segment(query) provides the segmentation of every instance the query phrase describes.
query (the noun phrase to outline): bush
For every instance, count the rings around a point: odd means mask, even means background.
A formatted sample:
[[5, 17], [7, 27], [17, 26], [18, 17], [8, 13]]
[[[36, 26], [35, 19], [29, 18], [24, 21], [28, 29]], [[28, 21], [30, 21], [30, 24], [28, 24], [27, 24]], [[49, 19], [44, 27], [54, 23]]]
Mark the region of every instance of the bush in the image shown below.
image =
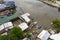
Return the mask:
[[0, 40], [8, 40], [8, 36], [6, 35], [2, 35], [4, 36], [0, 35]]
[[0, 40], [18, 40], [24, 38], [24, 34], [22, 30], [18, 27], [14, 27], [9, 33], [10, 34], [6, 35], [0, 36]]
[[14, 34], [10, 34], [9, 36], [9, 40], [19, 40], [18, 37], [17, 38]]
[[15, 27], [11, 30], [10, 35], [13, 35], [19, 38], [23, 38], [24, 36], [23, 32], [22, 31], [19, 27]]
[[30, 33], [25, 33], [27, 34], [24, 36], [29, 37], [32, 35]]
[[57, 19], [53, 21], [54, 29], [56, 29], [59, 33], [60, 31], [60, 21]]

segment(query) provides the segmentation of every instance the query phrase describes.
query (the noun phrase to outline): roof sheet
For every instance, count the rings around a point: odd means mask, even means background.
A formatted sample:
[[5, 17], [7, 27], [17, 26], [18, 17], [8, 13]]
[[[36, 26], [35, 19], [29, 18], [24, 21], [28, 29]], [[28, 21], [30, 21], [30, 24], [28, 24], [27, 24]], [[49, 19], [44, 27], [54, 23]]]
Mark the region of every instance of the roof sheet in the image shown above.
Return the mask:
[[[19, 13], [17, 12], [15, 13], [10, 16], [5, 16], [5, 15], [0, 17], [0, 24], [2, 24], [9, 21], [18, 17], [19, 15]], [[1, 18], [2, 17], [4, 18]]]
[[30, 14], [28, 13], [26, 13], [23, 15], [30, 16]]
[[21, 16], [27, 23], [31, 21], [29, 17], [25, 15], [21, 15]]
[[50, 35], [48, 31], [47, 30], [43, 30], [37, 37], [41, 39], [42, 40], [47, 40]]
[[0, 31], [4, 29], [4, 25], [0, 25]]
[[52, 35], [49, 37], [54, 40], [60, 40], [60, 33]]
[[12, 1], [7, 1], [3, 4], [14, 4], [16, 2]]
[[8, 23], [4, 23], [4, 27], [6, 28], [11, 27], [13, 26], [12, 22], [6, 22]]
[[19, 26], [22, 30], [23, 31], [28, 28], [28, 25], [25, 23], [21, 23]]
[[1, 25], [0, 26], [0, 31], [4, 29], [4, 28], [8, 29], [6, 28], [13, 28], [13, 26], [12, 22], [9, 22], [5, 23]]
[[2, 4], [0, 4], [0, 10], [7, 8], [6, 7], [6, 5]]

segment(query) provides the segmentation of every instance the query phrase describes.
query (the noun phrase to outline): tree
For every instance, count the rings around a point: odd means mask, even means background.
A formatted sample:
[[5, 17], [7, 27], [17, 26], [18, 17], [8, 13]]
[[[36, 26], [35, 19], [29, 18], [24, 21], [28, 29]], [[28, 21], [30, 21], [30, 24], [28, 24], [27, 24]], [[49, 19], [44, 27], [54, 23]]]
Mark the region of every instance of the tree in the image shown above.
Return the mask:
[[0, 40], [17, 40], [21, 39], [25, 37], [23, 31], [18, 27], [13, 27], [9, 33], [7, 34], [9, 35], [6, 35], [0, 36]]
[[30, 33], [25, 33], [27, 34], [24, 36], [29, 37], [32, 35]]
[[18, 37], [17, 38], [14, 34], [10, 34], [9, 36], [9, 40], [19, 40]]
[[8, 36], [6, 35], [0, 35], [0, 40], [8, 40]]
[[54, 29], [56, 29], [59, 33], [60, 31], [60, 21], [57, 19], [53, 21], [53, 23]]
[[9, 35], [11, 35], [13, 38], [15, 36], [17, 38], [23, 38], [24, 36], [23, 32], [22, 31], [19, 27], [14, 27], [11, 31]]

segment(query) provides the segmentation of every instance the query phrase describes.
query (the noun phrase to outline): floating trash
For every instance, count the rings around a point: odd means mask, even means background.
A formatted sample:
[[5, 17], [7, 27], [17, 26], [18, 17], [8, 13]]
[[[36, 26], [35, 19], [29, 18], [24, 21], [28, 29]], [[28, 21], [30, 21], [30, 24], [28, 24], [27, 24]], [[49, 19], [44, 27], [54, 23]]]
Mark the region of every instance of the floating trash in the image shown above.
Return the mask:
[[40, 24], [37, 24], [36, 26], [39, 30], [42, 26]]

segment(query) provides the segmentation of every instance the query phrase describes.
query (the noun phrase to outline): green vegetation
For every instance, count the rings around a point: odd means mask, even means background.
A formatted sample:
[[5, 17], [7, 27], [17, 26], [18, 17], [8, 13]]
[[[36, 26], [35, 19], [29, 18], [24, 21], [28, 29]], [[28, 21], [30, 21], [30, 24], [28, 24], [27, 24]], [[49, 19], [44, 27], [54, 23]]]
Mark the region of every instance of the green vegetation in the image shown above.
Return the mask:
[[19, 27], [15, 27], [8, 33], [10, 34], [6, 35], [0, 36], [0, 40], [18, 40], [24, 38], [24, 35], [22, 31]]
[[28, 38], [32, 35], [30, 33], [26, 33], [25, 37], [26, 36]]
[[24, 36], [23, 32], [22, 31], [19, 27], [14, 27], [11, 31], [9, 35], [13, 35], [19, 38], [23, 38]]
[[20, 39], [13, 34], [11, 34], [11, 36], [10, 34], [8, 39], [13, 40], [18, 40]]
[[9, 31], [8, 35], [2, 35], [4, 36], [0, 35], [0, 40], [19, 40], [24, 38], [25, 37], [30, 37], [32, 35], [30, 33], [26, 33], [26, 36], [24, 32], [23, 34], [23, 32], [20, 28], [16, 26], [17, 27], [12, 28], [10, 32]]
[[57, 32], [60, 32], [60, 20], [57, 19], [53, 21], [54, 30], [55, 28]]
[[0, 40], [8, 40], [8, 36], [6, 35], [2, 35], [4, 36], [0, 36]]

